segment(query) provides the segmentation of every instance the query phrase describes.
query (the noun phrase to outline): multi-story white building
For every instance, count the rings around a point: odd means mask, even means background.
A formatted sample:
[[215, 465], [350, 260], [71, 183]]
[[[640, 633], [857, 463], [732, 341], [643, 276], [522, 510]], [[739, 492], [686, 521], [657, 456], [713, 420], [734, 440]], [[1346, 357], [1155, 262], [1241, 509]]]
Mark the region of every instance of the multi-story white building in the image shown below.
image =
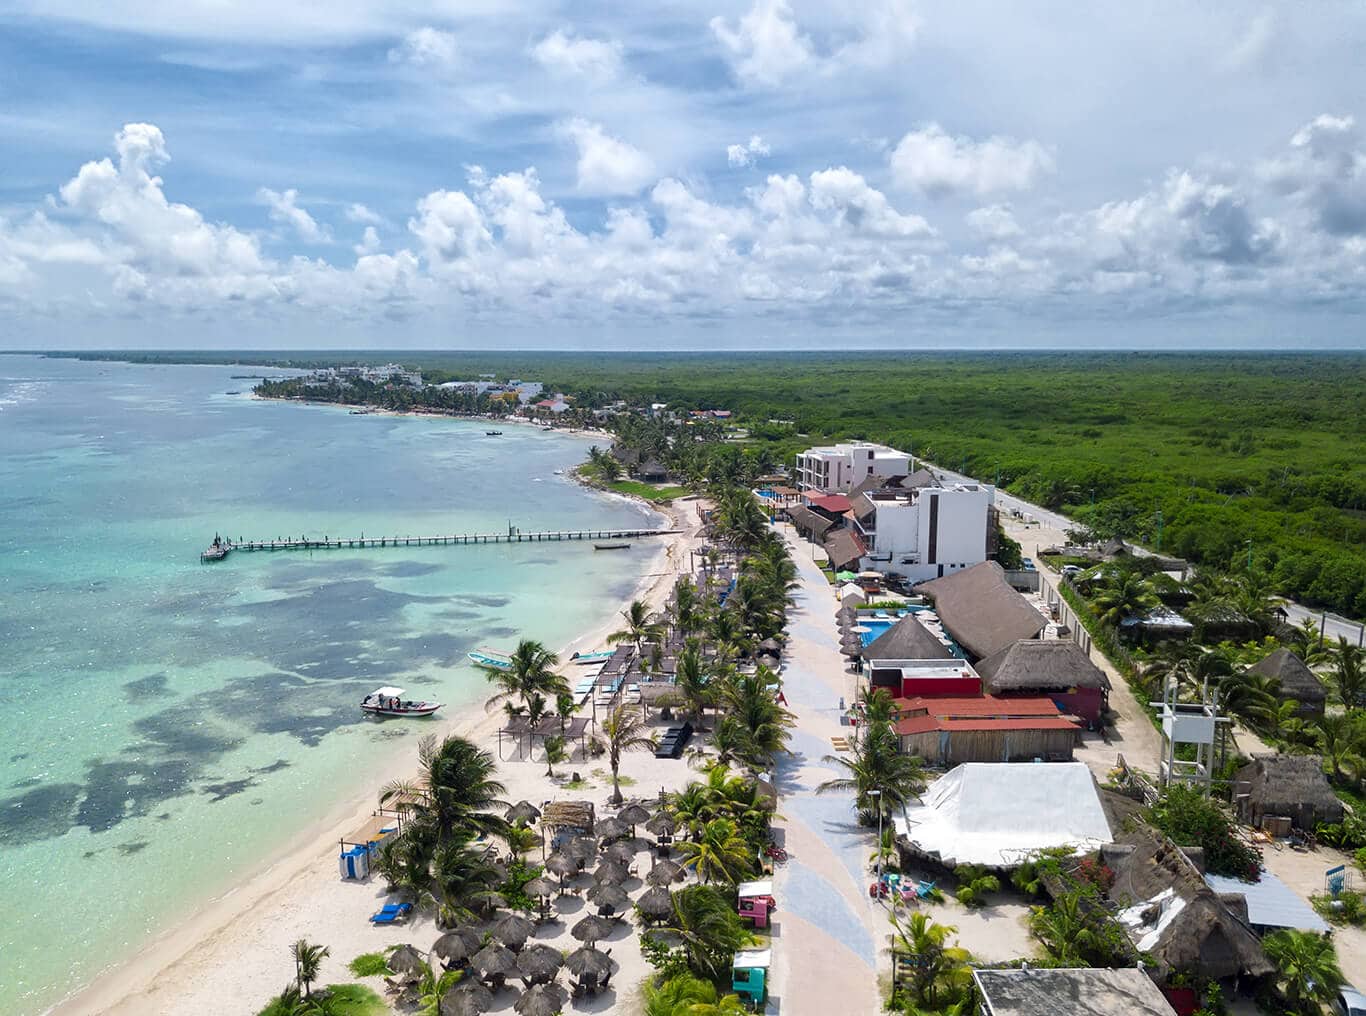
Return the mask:
[[904, 476], [910, 473], [911, 456], [884, 445], [866, 442], [853, 442], [811, 448], [797, 456], [795, 477], [798, 489], [815, 490], [827, 493], [846, 493], [869, 476]]
[[862, 567], [902, 576], [912, 583], [930, 580], [985, 561], [993, 549], [994, 487], [973, 483], [957, 483], [945, 486], [932, 486], [909, 490], [868, 491], [851, 498], [854, 526], [868, 548]]

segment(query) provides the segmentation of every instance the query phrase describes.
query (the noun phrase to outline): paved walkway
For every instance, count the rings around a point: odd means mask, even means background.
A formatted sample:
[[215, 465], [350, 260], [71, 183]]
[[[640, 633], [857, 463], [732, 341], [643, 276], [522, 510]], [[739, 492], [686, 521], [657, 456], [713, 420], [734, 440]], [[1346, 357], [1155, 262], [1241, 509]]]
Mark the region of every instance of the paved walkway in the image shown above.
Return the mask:
[[811, 559], [809, 547], [792, 538], [789, 526], [782, 526], [800, 573], [800, 588], [795, 592], [783, 678], [784, 693], [798, 721], [791, 740], [792, 754], [778, 764], [781, 816], [777, 831], [789, 854], [789, 862], [777, 868], [775, 892], [780, 906], [773, 930], [774, 963], [769, 1011], [790, 1013], [876, 1013], [881, 1007], [877, 984], [880, 952], [890, 931], [885, 911], [867, 897], [868, 861], [874, 849], [874, 833], [856, 825], [852, 794], [817, 795], [814, 788], [841, 771], [820, 759], [833, 752], [831, 737], [849, 732], [839, 726], [839, 698], [851, 699], [856, 681], [838, 651], [834, 598], [829, 585]]

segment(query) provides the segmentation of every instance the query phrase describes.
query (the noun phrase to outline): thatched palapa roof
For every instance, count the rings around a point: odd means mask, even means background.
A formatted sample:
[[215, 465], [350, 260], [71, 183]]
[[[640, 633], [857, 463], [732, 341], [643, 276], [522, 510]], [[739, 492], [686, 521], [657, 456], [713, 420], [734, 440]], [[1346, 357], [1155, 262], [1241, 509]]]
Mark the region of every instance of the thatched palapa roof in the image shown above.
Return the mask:
[[1311, 830], [1320, 822], [1333, 823], [1342, 821], [1344, 810], [1342, 802], [1333, 791], [1323, 771], [1323, 757], [1316, 755], [1263, 754], [1253, 755], [1253, 762], [1236, 772], [1236, 782], [1248, 784], [1247, 809], [1253, 822], [1259, 822], [1263, 815], [1288, 816], [1296, 827]]
[[541, 817], [541, 824], [544, 828], [552, 830], [564, 828], [591, 830], [595, 822], [594, 805], [590, 801], [568, 800], [564, 801], [553, 801], [546, 805]]
[[802, 506], [795, 506], [787, 509], [789, 519], [799, 532], [814, 538], [821, 538], [838, 523]]
[[915, 586], [916, 591], [932, 597], [941, 622], [957, 643], [978, 659], [991, 656], [1017, 640], [1037, 637], [1045, 624], [1045, 618], [1022, 596], [1009, 586], [1000, 565], [993, 561], [986, 561], [963, 570]]
[[1092, 662], [1081, 646], [1070, 640], [1051, 640], [1021, 639], [979, 662], [975, 668], [983, 680], [985, 689], [993, 694], [1012, 691], [1082, 688], [1100, 688], [1108, 691], [1111, 686], [1108, 676]]
[[848, 529], [837, 529], [828, 533], [824, 541], [824, 547], [832, 567], [838, 570], [846, 566], [857, 564], [868, 551], [856, 532]]
[[1261, 676], [1275, 678], [1278, 682], [1283, 697], [1295, 699], [1304, 705], [1314, 705], [1320, 712], [1327, 696], [1326, 690], [1320, 680], [1301, 659], [1288, 649], [1279, 648], [1250, 668], [1248, 672]]
[[1153, 954], [1163, 975], [1179, 970], [1214, 979], [1243, 975], [1259, 978], [1274, 971], [1257, 934], [1226, 905], [1177, 846], [1151, 826], [1141, 826], [1101, 850], [1102, 860], [1115, 872], [1115, 881], [1107, 895], [1112, 902], [1128, 908], [1118, 914], [1137, 950]]
[[914, 614], [907, 614], [861, 651], [864, 658], [870, 660], [936, 660], [953, 658], [950, 649], [918, 621]]

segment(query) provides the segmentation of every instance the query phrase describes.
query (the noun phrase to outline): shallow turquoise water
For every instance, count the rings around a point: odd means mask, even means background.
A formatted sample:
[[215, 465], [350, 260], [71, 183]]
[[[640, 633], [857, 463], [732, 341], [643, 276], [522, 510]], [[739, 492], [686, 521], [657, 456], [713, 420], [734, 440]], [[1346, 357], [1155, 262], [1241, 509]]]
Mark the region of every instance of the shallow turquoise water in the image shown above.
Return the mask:
[[554, 474], [582, 460], [587, 441], [519, 426], [487, 439], [478, 423], [346, 414], [345, 410], [256, 402], [234, 367], [157, 367], [0, 356], [0, 716], [0, 1003], [0, 1013], [34, 1014], [135, 949], [191, 905], [240, 881], [302, 826], [366, 786], [366, 767], [394, 753], [396, 738], [415, 745], [421, 725], [364, 721], [355, 705], [365, 692], [386, 683], [450, 703], [448, 715], [479, 706], [485, 683], [463, 657], [476, 644], [508, 646], [524, 635], [558, 646], [609, 615], [640, 578], [651, 548], [597, 556], [587, 543], [239, 555], [207, 567], [197, 557], [215, 532], [244, 536], [442, 533], [653, 525], [651, 516], [631, 504], [593, 494]]

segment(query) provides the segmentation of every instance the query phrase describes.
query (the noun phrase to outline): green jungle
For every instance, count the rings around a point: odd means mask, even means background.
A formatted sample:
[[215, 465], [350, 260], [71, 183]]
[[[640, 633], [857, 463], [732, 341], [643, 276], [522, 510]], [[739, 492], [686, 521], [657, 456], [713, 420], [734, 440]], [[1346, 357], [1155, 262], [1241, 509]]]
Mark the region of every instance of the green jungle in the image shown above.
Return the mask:
[[[728, 409], [735, 412], [727, 442], [755, 469], [790, 463], [795, 452], [812, 444], [855, 438], [884, 442], [950, 469], [965, 472], [1069, 516], [1102, 538], [1116, 534], [1204, 565], [1255, 570], [1276, 592], [1354, 617], [1366, 616], [1366, 358], [1359, 354], [953, 353], [868, 352], [826, 353], [484, 353], [311, 351], [306, 353], [196, 352], [67, 354], [138, 362], [229, 363], [298, 367], [397, 361], [420, 370], [431, 384], [485, 373], [538, 380], [571, 396], [577, 412], [622, 399], [634, 406], [663, 401], [676, 409]], [[399, 410], [423, 403], [413, 390], [382, 389], [373, 401]]]

